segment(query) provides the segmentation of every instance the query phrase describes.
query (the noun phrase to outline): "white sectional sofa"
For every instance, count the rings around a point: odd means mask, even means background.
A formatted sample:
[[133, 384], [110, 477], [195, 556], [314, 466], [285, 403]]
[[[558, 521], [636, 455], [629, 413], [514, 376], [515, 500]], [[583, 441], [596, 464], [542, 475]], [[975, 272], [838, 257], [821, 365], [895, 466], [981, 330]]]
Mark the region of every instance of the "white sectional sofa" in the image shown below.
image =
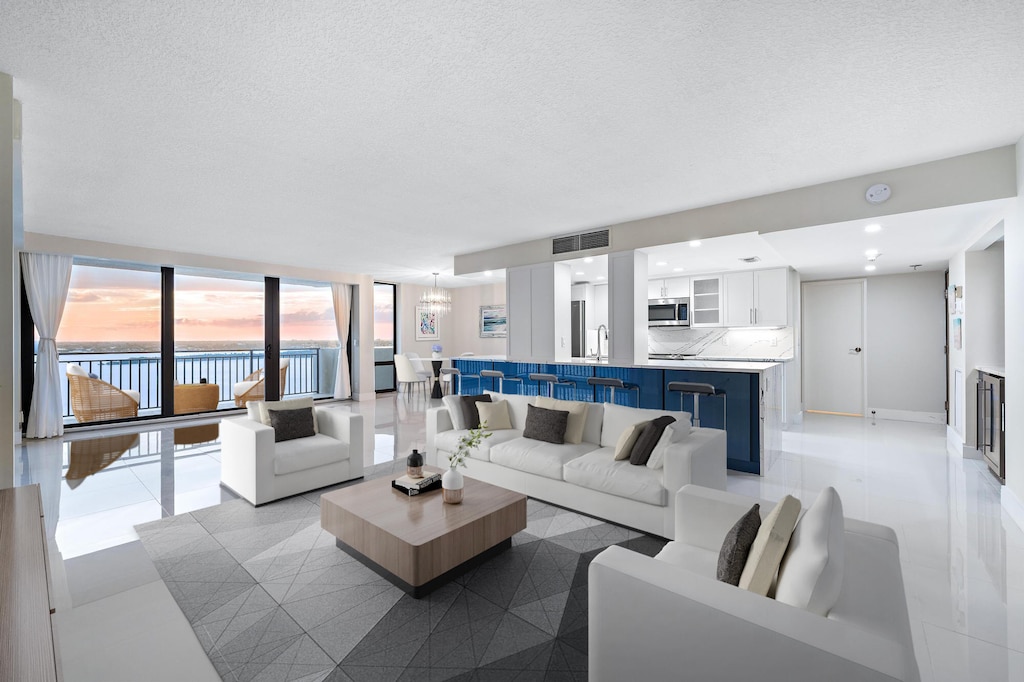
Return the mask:
[[222, 445], [221, 466], [221, 483], [253, 504], [258, 505], [363, 476], [363, 439], [362, 416], [340, 408], [314, 408], [319, 431], [315, 435], [275, 443], [275, 430], [258, 419], [254, 408], [258, 403], [250, 402], [248, 416], [221, 420], [220, 436]]
[[[507, 395], [488, 392], [494, 401], [507, 399], [513, 429], [495, 430], [470, 457], [463, 475], [507, 488], [549, 502], [666, 538], [673, 538], [675, 492], [690, 482], [724, 490], [726, 483], [726, 434], [723, 430], [704, 428], [691, 429], [689, 413], [641, 409], [596, 403], [589, 405], [581, 443], [558, 445], [522, 437], [528, 406], [536, 402], [536, 396]], [[678, 421], [666, 428], [688, 431], [665, 450], [664, 468], [656, 469], [613, 460], [614, 446], [621, 432], [632, 425], [661, 415], [671, 415]], [[455, 429], [447, 407], [430, 408], [427, 413], [427, 463], [442, 467], [447, 466], [447, 457], [457, 449], [458, 441], [468, 431]]]
[[[843, 518], [840, 588], [834, 605], [823, 615], [716, 580], [719, 551], [730, 528], [758, 501], [762, 518], [772, 510], [773, 503], [691, 485], [676, 494], [676, 539], [653, 558], [614, 545], [597, 556], [589, 567], [589, 674], [592, 681], [696, 679], [701, 680], [756, 680], [760, 682], [893, 681], [917, 682], [920, 678], [913, 645], [896, 535], [889, 527]], [[797, 580], [805, 581], [807, 564], [790, 567], [788, 550], [780, 575], [795, 568]], [[800, 589], [819, 590], [821, 577], [817, 583], [803, 584]], [[820, 559], [821, 547], [810, 553]]]

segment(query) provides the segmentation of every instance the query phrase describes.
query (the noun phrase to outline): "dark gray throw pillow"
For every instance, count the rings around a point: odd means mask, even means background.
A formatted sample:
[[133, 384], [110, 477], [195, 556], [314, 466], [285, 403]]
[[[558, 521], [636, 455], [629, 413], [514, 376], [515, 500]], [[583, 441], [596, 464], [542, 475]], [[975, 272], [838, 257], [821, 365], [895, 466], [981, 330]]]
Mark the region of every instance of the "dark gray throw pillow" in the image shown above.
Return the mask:
[[664, 415], [653, 420], [644, 428], [633, 447], [629, 458], [630, 464], [645, 466], [667, 426], [675, 421], [675, 417]]
[[275, 431], [275, 442], [279, 442], [316, 435], [313, 424], [313, 408], [308, 407], [299, 409], [281, 410], [268, 410], [272, 426]]
[[741, 517], [726, 535], [720, 552], [717, 569], [717, 580], [734, 585], [738, 585], [751, 548], [758, 533], [761, 523], [759, 512], [759, 504], [754, 504], [750, 510]]
[[528, 405], [528, 410], [523, 437], [555, 444], [563, 444], [569, 415], [568, 411], [546, 409], [537, 407], [533, 405]]
[[459, 403], [466, 429], [474, 429], [478, 427], [480, 421], [479, 412], [477, 406], [477, 402], [491, 402], [491, 396], [488, 394], [474, 395], [461, 396]]

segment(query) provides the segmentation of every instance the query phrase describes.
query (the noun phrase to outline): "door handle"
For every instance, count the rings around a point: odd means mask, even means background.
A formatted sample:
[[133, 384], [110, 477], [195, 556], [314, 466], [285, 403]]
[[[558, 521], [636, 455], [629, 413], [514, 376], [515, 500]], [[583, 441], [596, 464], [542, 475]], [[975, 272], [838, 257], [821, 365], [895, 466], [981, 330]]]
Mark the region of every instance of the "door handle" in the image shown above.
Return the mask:
[[863, 348], [859, 347], [857, 347], [849, 349], [849, 353], [852, 354], [857, 354], [861, 352]]

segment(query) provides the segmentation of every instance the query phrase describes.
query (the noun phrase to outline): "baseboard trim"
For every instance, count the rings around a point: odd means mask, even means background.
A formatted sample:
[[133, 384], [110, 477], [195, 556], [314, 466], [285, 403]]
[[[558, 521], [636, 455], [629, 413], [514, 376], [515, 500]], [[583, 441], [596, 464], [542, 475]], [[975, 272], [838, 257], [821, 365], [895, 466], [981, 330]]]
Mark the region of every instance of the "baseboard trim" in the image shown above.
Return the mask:
[[945, 413], [941, 412], [929, 412], [898, 410], [882, 408], [876, 408], [868, 407], [868, 415], [880, 419], [923, 423], [944, 424], [946, 419]]
[[963, 449], [962, 456], [966, 459], [983, 460], [983, 455], [981, 451], [973, 447], [964, 444]]
[[365, 401], [371, 401], [376, 399], [377, 395], [375, 392], [370, 392], [368, 393], [362, 392], [355, 394], [355, 400], [360, 402]]
[[1001, 488], [1001, 505], [1008, 515], [1023, 532], [1024, 530], [1024, 505], [1021, 501], [1011, 489], [1004, 485]]

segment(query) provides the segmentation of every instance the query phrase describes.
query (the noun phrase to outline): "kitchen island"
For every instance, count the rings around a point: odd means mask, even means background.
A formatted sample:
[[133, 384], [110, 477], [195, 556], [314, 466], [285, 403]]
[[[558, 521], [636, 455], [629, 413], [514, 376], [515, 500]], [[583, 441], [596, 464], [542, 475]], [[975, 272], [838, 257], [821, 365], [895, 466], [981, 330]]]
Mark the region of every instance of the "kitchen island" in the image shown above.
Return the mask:
[[[504, 390], [509, 393], [544, 394], [547, 389], [527, 378], [532, 373], [554, 374], [561, 382], [554, 387], [555, 398], [594, 402], [602, 399], [602, 393], [586, 383], [589, 377], [617, 378], [628, 384], [635, 384], [640, 390], [615, 391], [615, 403], [645, 408], [679, 410], [680, 395], [667, 390], [668, 383], [675, 381], [709, 383], [725, 393], [725, 397], [703, 397], [700, 403], [701, 426], [724, 429], [727, 433], [727, 467], [736, 471], [759, 474], [766, 470], [779, 455], [784, 409], [784, 361], [759, 362], [727, 360], [651, 360], [645, 363], [629, 364], [578, 358], [558, 363], [519, 362], [501, 357], [475, 357], [453, 358], [453, 363], [465, 377], [464, 393], [476, 389], [497, 390], [497, 381], [489, 378], [471, 378], [482, 370], [498, 370], [505, 374]], [[692, 396], [683, 396], [683, 410], [693, 413]], [[508, 381], [512, 376], [522, 381]]]

